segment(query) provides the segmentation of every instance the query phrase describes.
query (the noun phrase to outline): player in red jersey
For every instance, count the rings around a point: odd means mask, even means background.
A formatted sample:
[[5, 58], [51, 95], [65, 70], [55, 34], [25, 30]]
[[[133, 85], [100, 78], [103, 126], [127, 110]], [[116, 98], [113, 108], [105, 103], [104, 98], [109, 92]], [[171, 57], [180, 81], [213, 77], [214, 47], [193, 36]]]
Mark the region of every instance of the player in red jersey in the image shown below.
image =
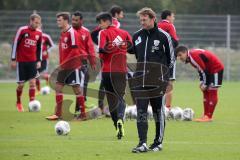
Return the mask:
[[[158, 27], [165, 31], [166, 32], [171, 36], [173, 44], [173, 46], [175, 49], [178, 45], [179, 39], [177, 35], [176, 30], [174, 25], [175, 15], [172, 11], [168, 10], [164, 10], [161, 14], [161, 19], [158, 23]], [[175, 77], [176, 63], [174, 64], [174, 68], [173, 70], [174, 74], [173, 78], [171, 78], [169, 82], [169, 87], [172, 89], [167, 93], [165, 94], [166, 100], [166, 107], [170, 109], [171, 107], [172, 100], [173, 88], [173, 82], [175, 81]]]
[[17, 97], [17, 101], [16, 106], [19, 112], [23, 112], [24, 110], [23, 106], [21, 102], [21, 97], [25, 81], [29, 81], [29, 97], [30, 101], [34, 100], [35, 98], [35, 79], [37, 75], [37, 69], [41, 67], [42, 50], [41, 46], [42, 42], [42, 33], [41, 31], [37, 29], [41, 23], [41, 17], [37, 14], [32, 14], [30, 17], [30, 22], [28, 26], [24, 26], [19, 28], [14, 39], [11, 57], [12, 61], [11, 63], [11, 67], [15, 69], [16, 67], [17, 77], [17, 81], [18, 85], [16, 91]]
[[[47, 69], [48, 69], [48, 65], [49, 61], [48, 62], [49, 56], [49, 54], [51, 50], [54, 46], [54, 43], [50, 35], [49, 35], [45, 33], [43, 33], [42, 36], [42, 55], [41, 68], [38, 69], [38, 73], [39, 72], [41, 77], [43, 77], [46, 81], [46, 85], [49, 85], [49, 75]], [[39, 93], [41, 88], [40, 81], [40, 77], [36, 78], [36, 84], [37, 90]], [[41, 28], [42, 27], [38, 28], [41, 29]]]
[[98, 49], [99, 55], [102, 61], [102, 81], [106, 94], [110, 112], [117, 134], [118, 139], [121, 139], [124, 135], [123, 121], [123, 117], [125, 112], [125, 102], [123, 97], [125, 93], [126, 83], [126, 76], [127, 68], [126, 55], [129, 43], [133, 43], [131, 37], [127, 31], [117, 28], [112, 25], [112, 18], [110, 14], [106, 12], [101, 12], [96, 18], [97, 21], [102, 30], [99, 33], [99, 38]]
[[[78, 36], [77, 32], [73, 29], [73, 27], [69, 25], [70, 17], [70, 13], [66, 12], [61, 12], [56, 15], [57, 17], [57, 22], [58, 26], [61, 30], [61, 35], [59, 41], [59, 51], [60, 67], [60, 71], [58, 72], [56, 86], [55, 85], [56, 97], [56, 105], [55, 114], [50, 116], [46, 117], [46, 119], [51, 120], [58, 120], [62, 115], [62, 111], [63, 95], [62, 91], [64, 86], [68, 85], [72, 86], [74, 92], [77, 97], [78, 104], [84, 109], [85, 109], [84, 98], [80, 87], [81, 79], [81, 73], [80, 69], [81, 67], [80, 54], [78, 44], [79, 44], [77, 35]], [[82, 111], [80, 116], [83, 118], [85, 117], [85, 110], [80, 110]]]
[[112, 23], [115, 27], [120, 28], [121, 26], [120, 22], [119, 21], [119, 20], [124, 18], [124, 14], [123, 9], [119, 6], [115, 5], [111, 7], [109, 12], [111, 13], [112, 17]]
[[199, 49], [194, 49], [190, 50], [186, 47], [184, 46], [180, 46], [176, 48], [176, 53], [180, 60], [185, 63], [190, 63], [192, 66], [198, 70], [200, 78], [200, 88], [203, 93], [203, 98], [204, 98], [203, 102], [204, 106], [204, 113], [202, 117], [195, 120], [195, 121], [202, 122], [208, 122], [212, 121], [213, 117], [213, 114], [218, 101], [218, 88], [221, 86], [223, 77], [224, 66], [223, 64], [217, 56], [213, 53], [207, 50]]
[[[88, 64], [87, 59], [90, 63], [92, 68], [95, 69], [96, 63], [96, 57], [94, 45], [92, 40], [91, 35], [88, 29], [83, 26], [83, 18], [82, 14], [78, 11], [76, 11], [72, 16], [72, 25], [78, 34], [77, 38], [79, 39], [79, 51], [81, 55], [83, 65], [81, 69], [84, 74], [84, 85], [83, 89], [84, 93], [84, 99], [86, 100], [87, 89], [89, 78], [88, 68]], [[76, 112], [79, 111], [79, 104], [76, 104], [75, 110]]]

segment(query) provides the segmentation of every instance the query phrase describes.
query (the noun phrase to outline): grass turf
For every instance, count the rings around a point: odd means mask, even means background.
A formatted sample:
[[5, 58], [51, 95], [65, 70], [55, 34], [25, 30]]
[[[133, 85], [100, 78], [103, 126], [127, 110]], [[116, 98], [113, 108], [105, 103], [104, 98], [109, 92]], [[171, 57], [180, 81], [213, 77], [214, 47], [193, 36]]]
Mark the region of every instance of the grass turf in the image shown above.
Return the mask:
[[[47, 96], [38, 95], [37, 98], [42, 103], [42, 110], [38, 113], [32, 113], [26, 112], [22, 113], [18, 113], [15, 107], [15, 90], [16, 84], [12, 83], [0, 83], [0, 160], [30, 159], [33, 160], [37, 159], [41, 160], [46, 159], [56, 160], [63, 159], [102, 159], [106, 160], [133, 159], [159, 159], [184, 160], [215, 159], [219, 160], [232, 159], [240, 159], [240, 119], [238, 115], [240, 111], [239, 105], [237, 100], [239, 97], [239, 87], [240, 83], [236, 82], [224, 83], [219, 93], [219, 102], [214, 115], [214, 121], [210, 123], [182, 122], [183, 121], [168, 121], [166, 126], [163, 151], [154, 153], [138, 154], [131, 153], [131, 149], [137, 145], [138, 141], [135, 121], [126, 121], [125, 126], [126, 135], [121, 141], [117, 140], [111, 119], [106, 118], [82, 122], [70, 121], [71, 131], [68, 136], [57, 136], [54, 131], [54, 126], [56, 122], [50, 122], [44, 119], [48, 115], [53, 113], [54, 99], [54, 92]], [[193, 108], [197, 117], [201, 116], [202, 110], [202, 96], [198, 86], [198, 82], [177, 82], [175, 85], [173, 105], [183, 107], [181, 108], [189, 107]], [[148, 143], [151, 143], [154, 136], [154, 127], [153, 122], [149, 122]], [[24, 89], [23, 102], [26, 111], [27, 110], [28, 98], [27, 93], [28, 89], [27, 84]], [[92, 103], [96, 103], [96, 99], [88, 99]], [[74, 99], [73, 95], [66, 98]], [[97, 87], [94, 83], [91, 87]]]

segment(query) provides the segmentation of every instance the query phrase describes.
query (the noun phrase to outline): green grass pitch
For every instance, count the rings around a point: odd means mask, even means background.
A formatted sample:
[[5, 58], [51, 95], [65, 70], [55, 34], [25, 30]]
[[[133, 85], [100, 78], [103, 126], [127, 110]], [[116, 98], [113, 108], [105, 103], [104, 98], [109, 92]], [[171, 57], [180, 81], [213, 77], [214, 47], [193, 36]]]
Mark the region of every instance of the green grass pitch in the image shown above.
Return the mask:
[[[24, 89], [23, 102], [26, 112], [22, 113], [18, 113], [15, 107], [15, 90], [16, 84], [12, 83], [0, 83], [0, 160], [38, 160], [63, 160], [67, 159], [86, 160], [90, 159], [117, 160], [123, 159], [164, 160], [231, 160], [240, 159], [240, 107], [238, 102], [240, 93], [240, 82], [233, 82], [229, 83], [225, 82], [219, 93], [219, 102], [214, 115], [214, 121], [209, 123], [186, 122], [178, 121], [168, 121], [166, 126], [163, 151], [155, 153], [151, 152], [144, 154], [135, 154], [131, 153], [131, 149], [138, 143], [136, 126], [135, 121], [126, 121], [125, 126], [126, 137], [119, 141], [115, 136], [115, 132], [111, 120], [106, 118], [98, 119], [82, 122], [70, 121], [71, 130], [70, 134], [66, 136], [57, 136], [54, 131], [54, 126], [56, 122], [50, 122], [44, 119], [48, 115], [53, 113], [54, 99], [54, 92], [47, 96], [38, 95], [36, 99], [40, 100], [43, 109], [38, 113], [31, 113], [27, 112], [28, 96], [28, 86], [26, 85]], [[181, 108], [189, 107], [193, 108], [195, 112], [195, 117], [201, 116], [202, 110], [202, 95], [198, 87], [198, 82], [176, 82], [175, 87], [173, 105], [183, 107]], [[149, 124], [148, 143], [152, 142], [154, 134], [154, 126], [152, 120]], [[93, 99], [88, 99], [93, 103], [97, 102]]]

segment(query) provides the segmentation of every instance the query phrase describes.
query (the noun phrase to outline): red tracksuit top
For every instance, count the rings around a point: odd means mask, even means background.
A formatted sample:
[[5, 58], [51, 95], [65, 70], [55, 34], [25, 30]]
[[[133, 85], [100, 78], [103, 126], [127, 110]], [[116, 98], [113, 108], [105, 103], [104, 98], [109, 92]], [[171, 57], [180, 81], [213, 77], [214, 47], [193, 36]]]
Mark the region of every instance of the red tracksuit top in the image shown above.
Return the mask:
[[218, 73], [220, 71], [224, 69], [224, 66], [220, 59], [213, 53], [207, 50], [199, 49], [193, 49], [188, 52], [188, 54], [189, 60], [191, 65], [199, 70], [200, 77], [203, 77], [203, 83], [207, 85], [206, 82], [206, 78], [207, 80], [209, 75], [210, 76], [214, 74], [214, 73]]
[[12, 50], [11, 57], [12, 60], [16, 60], [18, 62], [30, 62], [41, 61], [42, 59], [42, 31], [38, 29], [33, 29], [29, 26], [23, 26], [19, 28], [14, 39]]
[[91, 35], [88, 29], [83, 26], [78, 29], [76, 28], [74, 29], [77, 31], [78, 43], [79, 43], [78, 46], [80, 53], [83, 57], [83, 59], [89, 59], [90, 64], [93, 65], [97, 62], [95, 62], [96, 58], [95, 51], [93, 42], [91, 36]]
[[179, 39], [176, 33], [176, 29], [175, 29], [174, 25], [167, 20], [163, 20], [159, 22], [158, 23], [158, 27], [162, 29], [168, 33], [169, 33], [172, 38], [177, 41], [179, 41]]
[[59, 41], [59, 60], [60, 64], [63, 69], [73, 69], [80, 68], [81, 62], [80, 57], [80, 53], [78, 48], [78, 44], [79, 44], [77, 36], [78, 36], [77, 32], [70, 26], [68, 30], [63, 32], [61, 32], [61, 35]]
[[[124, 30], [117, 28], [114, 26], [110, 26], [106, 29], [102, 30], [99, 32], [98, 47], [100, 55], [100, 57], [103, 61], [102, 72], [127, 72], [126, 59], [126, 55], [128, 47], [129, 41], [132, 45], [132, 39], [128, 32]], [[101, 53], [101, 51], [108, 51], [105, 53]]]
[[45, 33], [43, 33], [42, 36], [42, 54], [43, 52], [42, 56], [42, 60], [47, 60], [49, 57], [48, 53], [49, 55], [49, 51], [54, 45], [54, 44], [50, 36], [51, 35], [49, 35]]

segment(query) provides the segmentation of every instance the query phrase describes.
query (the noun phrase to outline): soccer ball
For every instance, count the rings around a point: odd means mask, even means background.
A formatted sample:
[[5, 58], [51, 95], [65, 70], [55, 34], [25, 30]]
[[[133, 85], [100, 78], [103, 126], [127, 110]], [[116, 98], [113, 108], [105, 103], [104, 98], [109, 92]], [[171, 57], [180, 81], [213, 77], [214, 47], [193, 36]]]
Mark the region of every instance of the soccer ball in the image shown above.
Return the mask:
[[29, 111], [32, 112], [39, 112], [41, 109], [41, 103], [37, 100], [32, 100], [34, 101], [30, 101], [29, 104]]
[[70, 131], [70, 126], [68, 122], [64, 121], [60, 121], [58, 122], [57, 122], [54, 128], [55, 128], [55, 131], [57, 135], [67, 135]]
[[192, 120], [194, 116], [194, 112], [193, 109], [189, 108], [185, 108], [183, 111], [183, 120], [187, 121], [191, 121]]
[[169, 115], [172, 119], [177, 120], [182, 120], [183, 112], [183, 110], [179, 107], [175, 107], [171, 108], [171, 110], [169, 111]]
[[50, 94], [50, 87], [48, 86], [44, 86], [46, 87], [42, 87], [41, 90], [41, 94], [44, 95]]

